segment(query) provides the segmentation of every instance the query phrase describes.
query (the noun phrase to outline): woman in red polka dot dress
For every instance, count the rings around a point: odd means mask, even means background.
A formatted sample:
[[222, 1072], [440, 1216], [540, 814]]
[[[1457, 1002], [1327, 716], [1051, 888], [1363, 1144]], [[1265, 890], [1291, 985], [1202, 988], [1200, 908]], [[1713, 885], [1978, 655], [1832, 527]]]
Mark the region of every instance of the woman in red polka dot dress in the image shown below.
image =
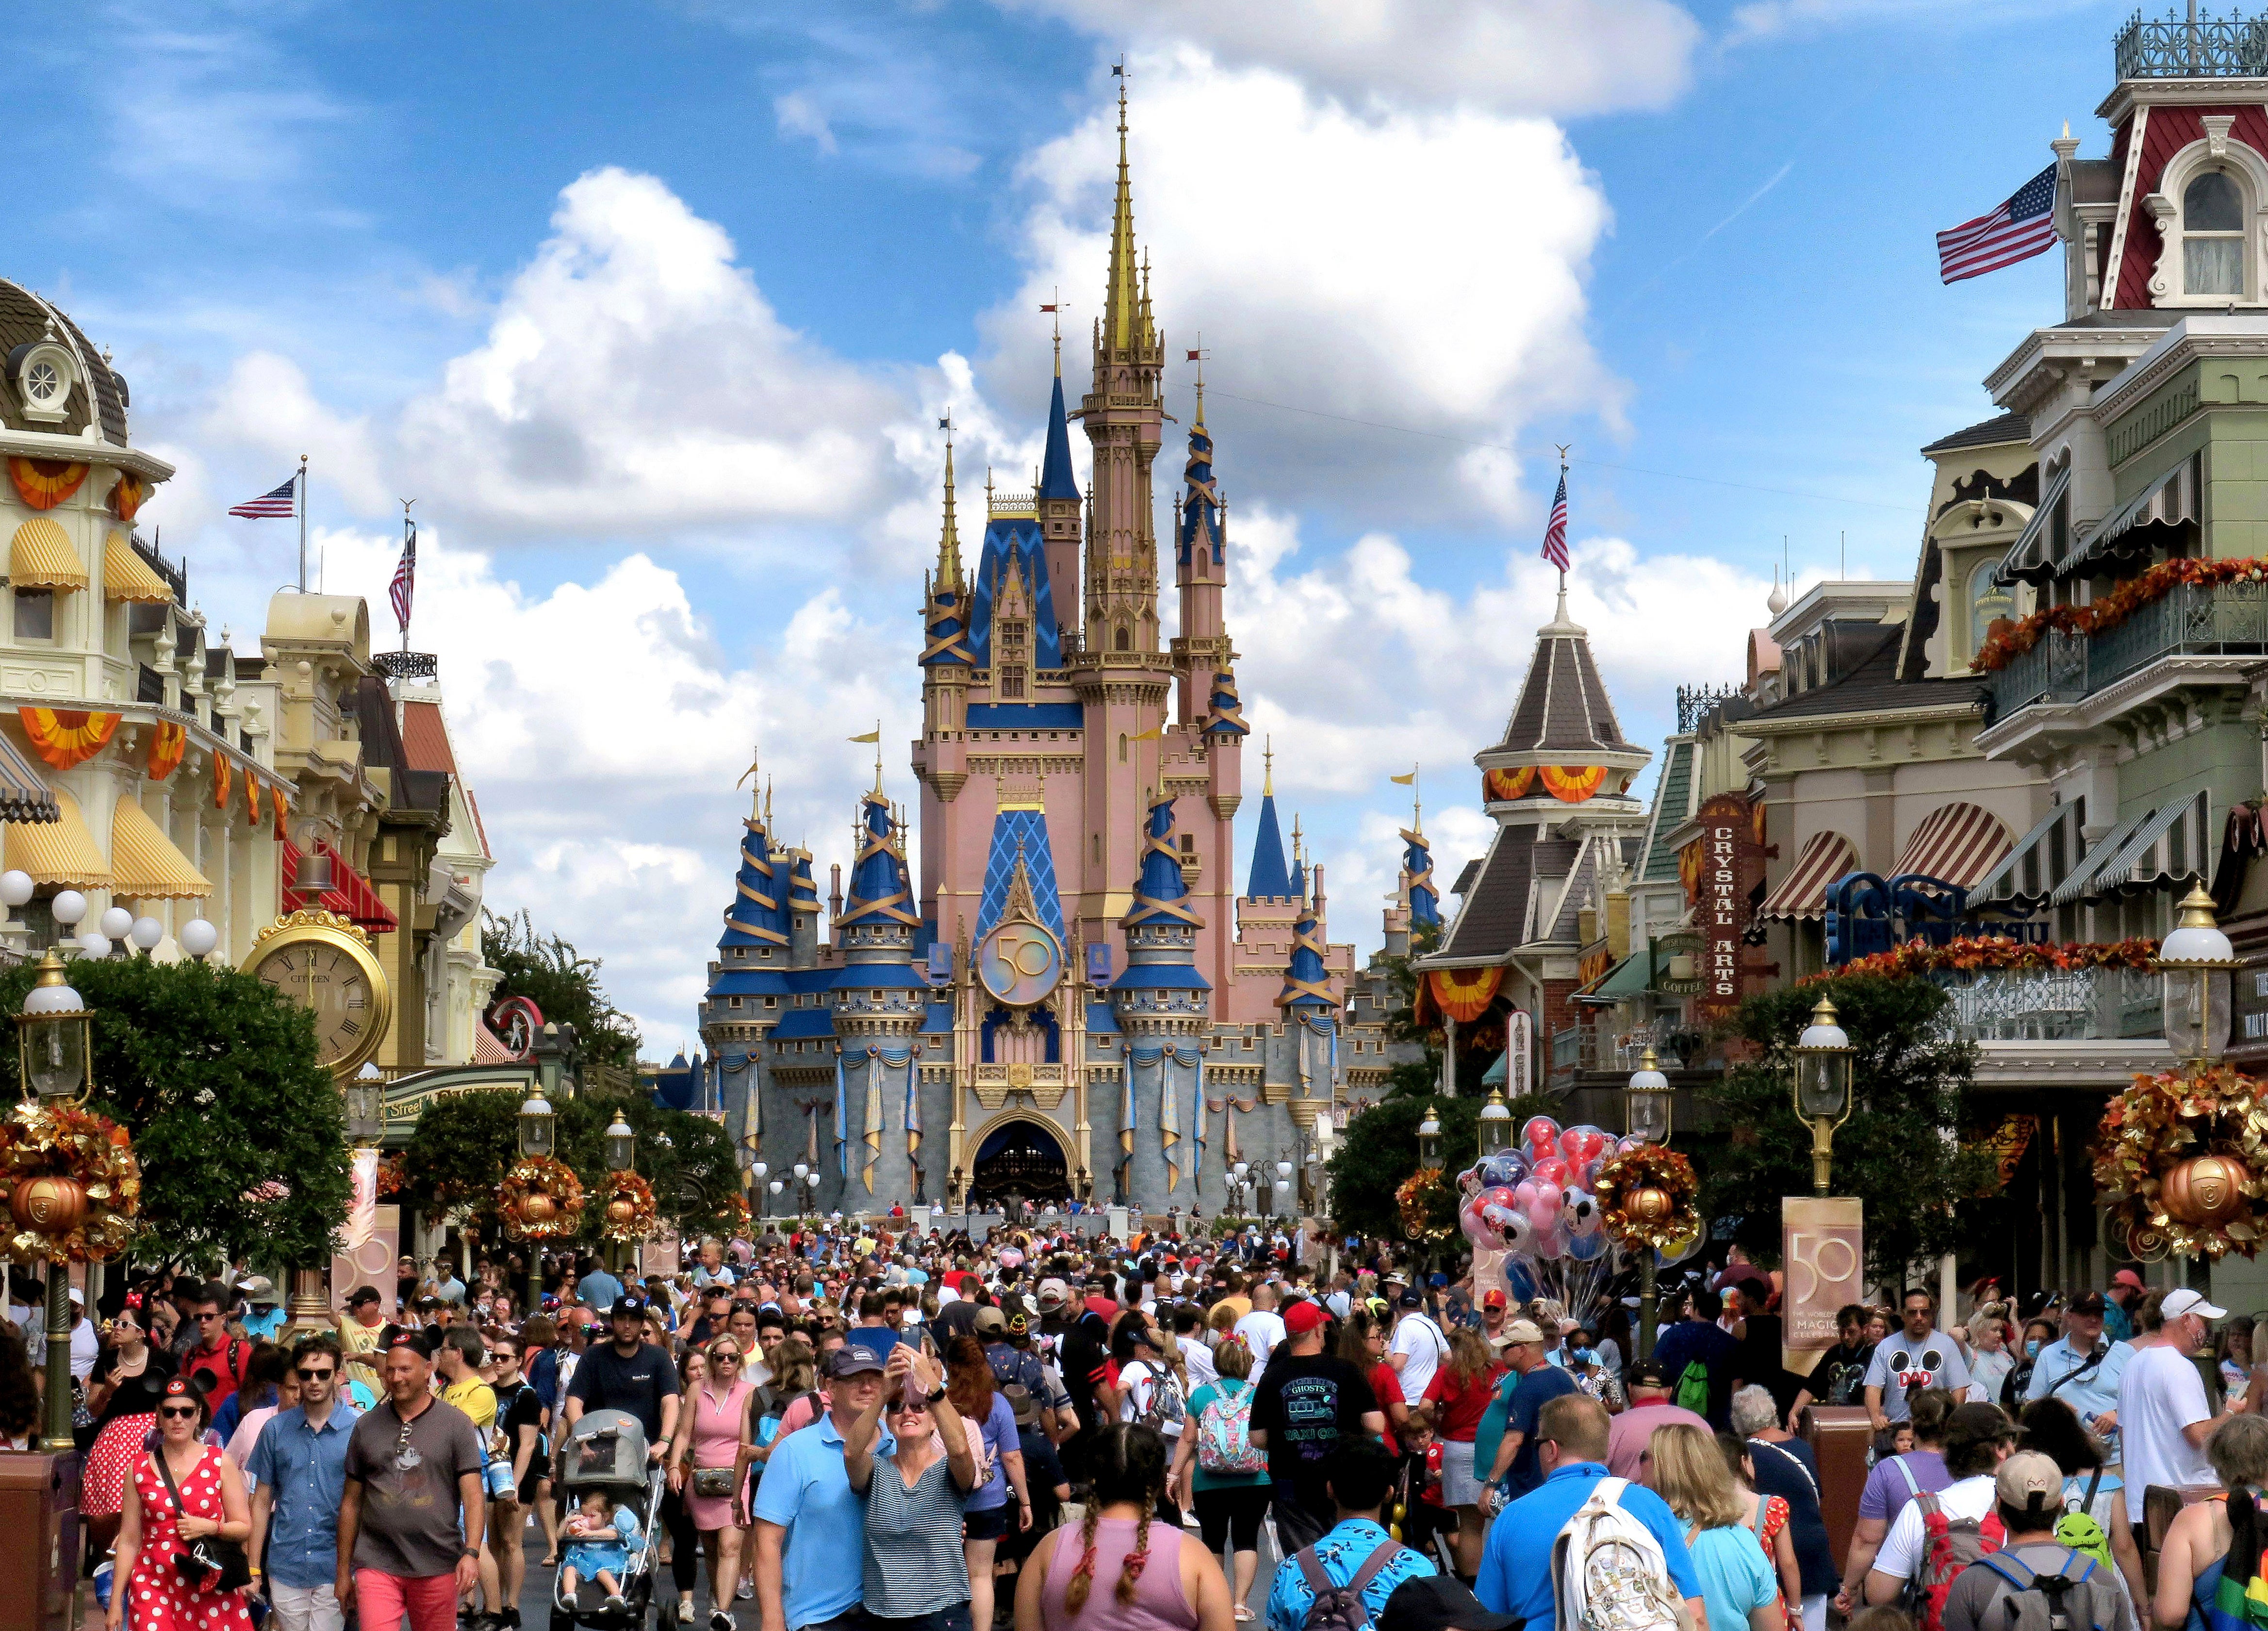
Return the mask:
[[[240, 1472], [223, 1452], [201, 1443], [210, 1413], [203, 1396], [189, 1380], [175, 1376], [166, 1384], [157, 1411], [161, 1441], [157, 1451], [139, 1458], [128, 1491], [114, 1553], [114, 1584], [107, 1618], [111, 1631], [130, 1623], [131, 1631], [250, 1631], [251, 1620], [240, 1592], [198, 1590], [183, 1579], [174, 1560], [199, 1539], [213, 1537], [243, 1542], [250, 1531], [249, 1505]], [[179, 1492], [179, 1505], [166, 1485], [166, 1471]]]

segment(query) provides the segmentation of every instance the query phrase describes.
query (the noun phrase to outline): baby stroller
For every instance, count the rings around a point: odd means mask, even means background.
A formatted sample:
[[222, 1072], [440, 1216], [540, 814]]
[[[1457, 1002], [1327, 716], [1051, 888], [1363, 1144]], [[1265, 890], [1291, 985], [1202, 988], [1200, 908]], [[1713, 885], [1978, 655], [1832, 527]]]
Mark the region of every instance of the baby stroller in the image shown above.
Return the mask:
[[642, 1626], [652, 1601], [657, 1537], [665, 1485], [664, 1468], [649, 1461], [649, 1445], [641, 1422], [633, 1415], [617, 1410], [599, 1410], [584, 1414], [576, 1423], [564, 1446], [562, 1483], [571, 1507], [593, 1489], [604, 1491], [611, 1506], [625, 1506], [637, 1517], [644, 1543], [632, 1554], [620, 1582], [623, 1607], [608, 1609], [605, 1594], [594, 1581], [580, 1581], [572, 1599], [560, 1593], [558, 1575], [555, 1576], [550, 1631], [569, 1631], [577, 1625], [608, 1631]]

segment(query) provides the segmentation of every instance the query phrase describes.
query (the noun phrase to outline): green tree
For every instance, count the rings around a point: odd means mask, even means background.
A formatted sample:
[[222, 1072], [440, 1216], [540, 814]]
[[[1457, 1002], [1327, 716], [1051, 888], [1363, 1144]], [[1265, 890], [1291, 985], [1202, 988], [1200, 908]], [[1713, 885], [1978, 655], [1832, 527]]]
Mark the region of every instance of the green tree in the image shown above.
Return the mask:
[[404, 1154], [404, 1200], [434, 1223], [460, 1207], [470, 1207], [482, 1223], [483, 1236], [493, 1237], [497, 1192], [517, 1154], [517, 1115], [523, 1096], [510, 1089], [468, 1090], [425, 1101]]
[[1748, 999], [1729, 1027], [1753, 1052], [1705, 1096], [1721, 1112], [1714, 1131], [1675, 1139], [1701, 1174], [1703, 1216], [1739, 1219], [1734, 1237], [1760, 1263], [1778, 1264], [1782, 1198], [1812, 1193], [1811, 1134], [1792, 1103], [1792, 1048], [1822, 993], [1832, 1002], [1854, 1048], [1852, 1114], [1834, 1135], [1834, 1192], [1864, 1201], [1867, 1274], [1874, 1280], [1898, 1285], [1915, 1266], [1958, 1250], [1974, 1236], [1980, 1199], [1996, 1185], [1992, 1156], [1979, 1144], [1961, 1142], [1957, 1133], [1972, 1119], [1969, 1102], [1974, 1049], [1940, 1029], [1948, 993], [1926, 979], [1861, 975], [1809, 984]]
[[[143, 1170], [143, 1233], [133, 1251], [137, 1260], [214, 1266], [224, 1258], [253, 1257], [266, 1264], [299, 1266], [328, 1260], [350, 1198], [342, 1098], [332, 1075], [321, 1066], [311, 1015], [256, 979], [225, 965], [190, 961], [167, 964], [129, 956], [71, 962], [68, 977], [94, 1014], [92, 1107], [129, 1128]], [[15, 1014], [36, 976], [33, 965], [0, 972], [0, 1006]], [[10, 1047], [0, 1076], [16, 1084], [18, 1059]]]
[[527, 911], [500, 917], [483, 910], [482, 955], [486, 964], [503, 972], [492, 1000], [522, 996], [534, 1003], [549, 1022], [575, 1026], [580, 1052], [587, 1061], [634, 1073], [642, 1038], [636, 1023], [610, 1003], [598, 980], [602, 960], [585, 956], [559, 935], [540, 936]]

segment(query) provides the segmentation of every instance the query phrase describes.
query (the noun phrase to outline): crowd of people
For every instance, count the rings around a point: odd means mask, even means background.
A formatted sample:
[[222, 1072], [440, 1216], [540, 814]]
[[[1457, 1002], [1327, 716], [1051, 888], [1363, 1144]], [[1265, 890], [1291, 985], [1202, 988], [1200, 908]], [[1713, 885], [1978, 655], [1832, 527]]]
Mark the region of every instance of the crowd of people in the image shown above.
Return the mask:
[[[1773, 1279], [1738, 1260], [1665, 1289], [1660, 1332], [1643, 1359], [1622, 1303], [1578, 1320], [1554, 1304], [1410, 1272], [1403, 1251], [1356, 1239], [1106, 1237], [1024, 1227], [947, 1236], [851, 1224], [697, 1244], [675, 1273], [624, 1278], [585, 1256], [545, 1261], [533, 1308], [516, 1261], [402, 1262], [394, 1288], [356, 1290], [331, 1328], [286, 1333], [273, 1284], [259, 1275], [137, 1280], [107, 1317], [74, 1308], [71, 1371], [89, 1561], [114, 1627], [142, 1631], [302, 1631], [515, 1629], [531, 1570], [561, 1613], [604, 1627], [644, 1613], [712, 1631], [990, 1631], [997, 1625], [1221, 1631], [1264, 1617], [1271, 1631], [1505, 1631], [1531, 1621], [1626, 1631], [1825, 1631], [1830, 1613], [1865, 1631], [2035, 1631], [2018, 1612], [2044, 1591], [2058, 1628], [2268, 1625], [2254, 1493], [2268, 1477], [2268, 1421], [2252, 1414], [2251, 1331], [2192, 1290], [2148, 1291], [2139, 1278], [2019, 1310], [1980, 1288], [1945, 1330], [1930, 1291], [1842, 1310], [1837, 1342], [1797, 1374], [1784, 1369]], [[1832, 1536], [1809, 1418], [1827, 1405], [1862, 1412], [1874, 1438], [1854, 1527]], [[656, 1494], [581, 1486], [566, 1470], [585, 1419], [632, 1421]], [[38, 1412], [40, 1314], [0, 1327], [0, 1430], [28, 1434]], [[2151, 1544], [2141, 1494], [2154, 1487], [2191, 1500]]]

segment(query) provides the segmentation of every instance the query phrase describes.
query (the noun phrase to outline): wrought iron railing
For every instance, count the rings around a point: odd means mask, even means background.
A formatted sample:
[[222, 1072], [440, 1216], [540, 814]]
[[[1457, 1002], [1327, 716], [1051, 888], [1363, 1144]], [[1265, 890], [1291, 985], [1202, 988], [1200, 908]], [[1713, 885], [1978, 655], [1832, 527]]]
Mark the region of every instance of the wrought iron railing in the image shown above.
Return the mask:
[[2246, 581], [2220, 586], [2178, 585], [2160, 599], [2139, 608], [2116, 627], [2089, 636], [2045, 630], [2037, 643], [1991, 675], [1995, 720], [2005, 719], [2025, 705], [2041, 700], [2070, 701], [2095, 692], [2168, 654], [2268, 656], [2268, 583]]
[[2144, 970], [2089, 969], [2067, 970], [1944, 972], [1933, 976], [1952, 999], [1940, 1018], [1940, 1029], [1948, 1036], [1976, 1042], [2071, 1041], [2154, 1038], [2162, 1036], [2161, 976]]
[[438, 658], [436, 653], [406, 652], [381, 652], [373, 654], [373, 664], [383, 675], [396, 678], [432, 679], [438, 675]]
[[2115, 48], [2116, 71], [2120, 81], [2139, 78], [2268, 77], [2268, 19], [2243, 17], [2235, 12], [2224, 18], [2199, 17], [2192, 20], [2170, 14], [2163, 20], [2145, 20], [2138, 10], [2117, 37]]

